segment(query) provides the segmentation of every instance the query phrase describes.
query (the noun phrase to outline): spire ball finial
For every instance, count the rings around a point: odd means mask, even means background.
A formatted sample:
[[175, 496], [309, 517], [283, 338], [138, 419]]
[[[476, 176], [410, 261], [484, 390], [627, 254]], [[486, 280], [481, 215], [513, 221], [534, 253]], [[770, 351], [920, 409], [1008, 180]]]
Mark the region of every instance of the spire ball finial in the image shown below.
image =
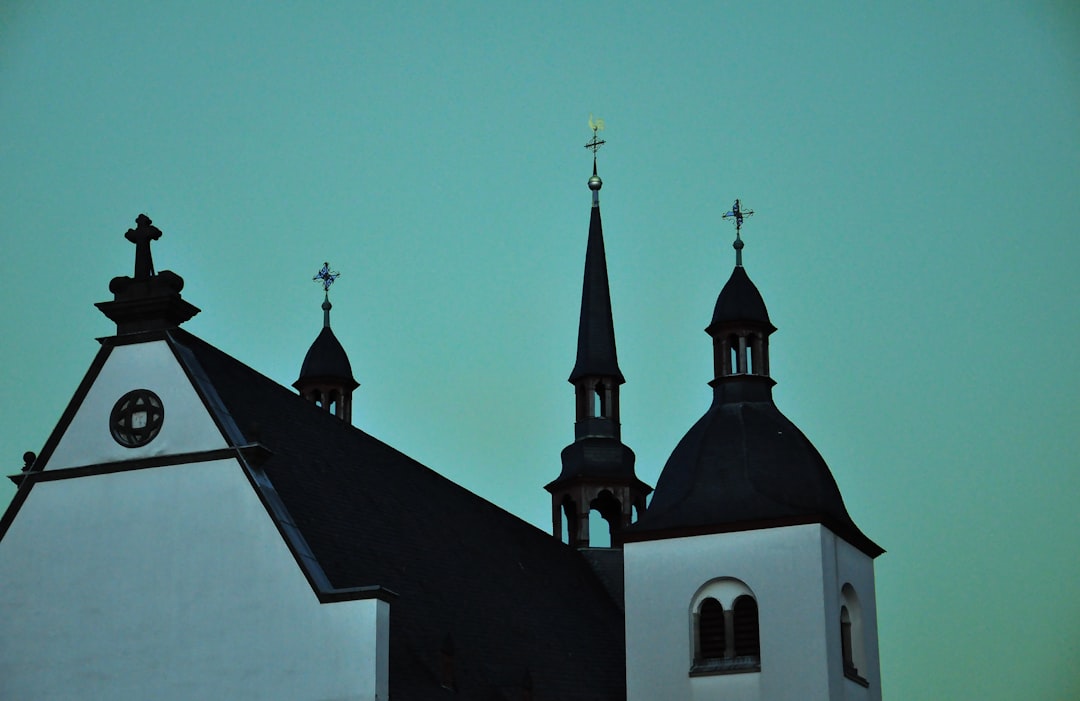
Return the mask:
[[324, 289], [324, 301], [321, 306], [324, 313], [324, 328], [330, 328], [330, 311], [333, 305], [329, 302], [328, 293], [329, 289], [340, 275], [339, 272], [330, 270], [328, 262], [324, 262], [323, 266], [312, 279], [312, 280], [321, 284]]
[[599, 138], [598, 132], [603, 130], [605, 126], [603, 119], [596, 119], [590, 114], [588, 124], [593, 133], [592, 137], [584, 146], [593, 152], [593, 173], [588, 182], [588, 187], [593, 193], [593, 202], [594, 206], [598, 206], [598, 192], [602, 186], [602, 182], [597, 173], [597, 159], [596, 154], [600, 147], [604, 145], [606, 141]]
[[736, 252], [736, 267], [742, 267], [742, 251], [744, 244], [741, 238], [741, 227], [745, 218], [752, 216], [755, 212], [752, 210], [743, 210], [739, 199], [736, 199], [731, 210], [721, 216], [725, 219], [732, 219], [736, 227], [736, 239], [733, 243], [733, 247]]

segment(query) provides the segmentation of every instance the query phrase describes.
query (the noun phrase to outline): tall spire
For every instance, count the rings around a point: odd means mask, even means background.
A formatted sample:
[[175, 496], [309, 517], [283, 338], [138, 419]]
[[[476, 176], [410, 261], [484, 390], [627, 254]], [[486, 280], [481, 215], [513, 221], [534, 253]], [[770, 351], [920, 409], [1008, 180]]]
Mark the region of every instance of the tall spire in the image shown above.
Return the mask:
[[324, 300], [321, 306], [323, 311], [323, 327], [305, 356], [298, 380], [292, 384], [304, 398], [332, 413], [347, 423], [351, 422], [351, 404], [352, 392], [360, 385], [354, 379], [348, 357], [330, 326], [330, 311], [332, 307], [327, 292], [341, 274], [330, 270], [329, 263], [325, 263], [312, 280], [321, 284], [324, 290]]
[[599, 202], [599, 193], [603, 183], [597, 173], [597, 150], [606, 142], [598, 138], [598, 132], [604, 128], [603, 120], [595, 120], [590, 116], [589, 125], [593, 132], [593, 137], [585, 146], [593, 152], [593, 174], [588, 180], [588, 186], [592, 194], [592, 199], [580, 314], [576, 363], [569, 379], [572, 384], [587, 375], [612, 377], [619, 384], [626, 382], [618, 366], [605, 251]]
[[592, 199], [580, 312], [576, 362], [569, 378], [575, 389], [576, 405], [575, 441], [562, 451], [562, 470], [559, 477], [545, 487], [552, 495], [554, 535], [561, 539], [563, 515], [567, 521], [569, 543], [577, 547], [590, 547], [589, 514], [594, 509], [607, 521], [613, 546], [618, 546], [620, 531], [631, 522], [635, 508], [640, 514], [651, 488], [635, 476], [633, 451], [622, 443], [619, 416], [619, 388], [625, 381], [618, 365], [598, 194], [603, 184], [597, 173], [596, 152], [605, 142], [597, 137], [604, 122], [590, 118], [593, 137], [586, 145], [593, 153], [593, 174], [588, 181]]

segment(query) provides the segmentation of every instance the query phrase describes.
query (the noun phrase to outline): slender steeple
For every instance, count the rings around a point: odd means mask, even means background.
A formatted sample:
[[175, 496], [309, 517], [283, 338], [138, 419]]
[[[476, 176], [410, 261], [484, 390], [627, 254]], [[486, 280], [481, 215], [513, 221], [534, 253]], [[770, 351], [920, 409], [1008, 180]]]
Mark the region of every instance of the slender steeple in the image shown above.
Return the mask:
[[327, 262], [312, 279], [324, 287], [323, 316], [323, 327], [305, 356], [298, 380], [292, 384], [304, 398], [332, 413], [347, 423], [351, 423], [351, 405], [352, 393], [360, 384], [353, 378], [350, 361], [342, 346], [332, 331], [330, 323], [330, 313], [332, 306], [328, 298], [328, 290], [341, 274], [330, 271]]
[[618, 546], [621, 530], [631, 522], [635, 508], [640, 514], [651, 488], [635, 476], [633, 451], [622, 443], [619, 413], [619, 388], [625, 381], [618, 365], [599, 200], [602, 182], [597, 173], [596, 150], [605, 142], [597, 137], [603, 122], [590, 120], [594, 138], [585, 146], [593, 151], [593, 174], [588, 181], [592, 199], [581, 303], [576, 361], [568, 381], [574, 386], [576, 408], [575, 441], [562, 451], [562, 471], [559, 477], [545, 487], [552, 495], [553, 534], [562, 540], [563, 515], [567, 520], [569, 542], [576, 547], [590, 547], [589, 512], [595, 509], [607, 521], [613, 546]]

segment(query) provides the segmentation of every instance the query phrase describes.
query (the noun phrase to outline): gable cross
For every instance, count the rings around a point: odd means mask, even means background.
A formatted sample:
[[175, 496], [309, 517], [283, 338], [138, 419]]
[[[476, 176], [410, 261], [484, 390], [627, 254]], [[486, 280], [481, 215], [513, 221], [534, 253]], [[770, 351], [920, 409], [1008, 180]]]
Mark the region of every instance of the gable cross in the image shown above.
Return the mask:
[[128, 230], [125, 234], [125, 238], [136, 245], [134, 280], [150, 279], [155, 275], [150, 244], [153, 240], [159, 239], [163, 234], [160, 230], [152, 225], [152, 221], [146, 214], [141, 214], [136, 218], [137, 228]]

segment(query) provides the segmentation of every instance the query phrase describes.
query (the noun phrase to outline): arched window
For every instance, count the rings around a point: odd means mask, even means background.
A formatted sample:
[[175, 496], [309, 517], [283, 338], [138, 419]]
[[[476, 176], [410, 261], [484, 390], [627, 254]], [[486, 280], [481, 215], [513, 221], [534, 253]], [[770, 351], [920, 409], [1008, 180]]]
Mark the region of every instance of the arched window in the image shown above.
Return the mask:
[[748, 595], [742, 595], [735, 599], [733, 607], [733, 624], [734, 656], [739, 658], [746, 657], [760, 658], [760, 650], [757, 603], [755, 599]]
[[865, 671], [866, 666], [862, 610], [857, 594], [850, 583], [845, 583], [841, 590], [840, 622], [840, 634], [841, 654], [844, 676], [849, 679], [863, 686], [869, 686], [868, 680], [862, 675], [861, 671]]
[[698, 634], [699, 656], [701, 660], [718, 660], [725, 658], [726, 648], [726, 625], [723, 607], [715, 598], [707, 598], [701, 605], [698, 618]]
[[853, 659], [852, 648], [852, 642], [851, 621], [850, 614], [846, 606], [841, 606], [841, 643], [843, 664], [845, 673], [857, 673], [858, 671]]
[[741, 581], [731, 578], [720, 578], [709, 582], [699, 589], [692, 602], [693, 640], [694, 654], [690, 671], [691, 676], [753, 672], [760, 672], [760, 650], [757, 602], [749, 588]]
[[607, 388], [602, 382], [595, 384], [595, 411], [594, 415], [598, 418], [607, 418], [609, 411], [607, 396]]

